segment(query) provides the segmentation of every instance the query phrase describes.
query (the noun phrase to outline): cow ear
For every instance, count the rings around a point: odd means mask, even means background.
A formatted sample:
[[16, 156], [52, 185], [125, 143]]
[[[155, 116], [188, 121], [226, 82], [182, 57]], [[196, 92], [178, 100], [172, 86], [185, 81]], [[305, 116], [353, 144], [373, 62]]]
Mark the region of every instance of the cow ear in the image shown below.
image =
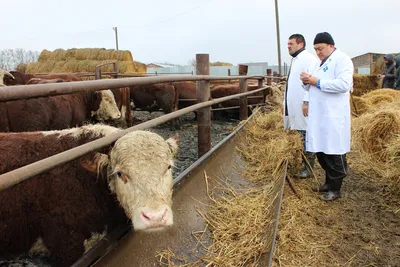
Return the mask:
[[80, 163], [82, 167], [86, 169], [88, 171], [93, 173], [100, 174], [103, 168], [108, 165], [109, 159], [107, 155], [100, 153], [92, 153], [90, 154], [85, 156], [80, 159]]
[[167, 143], [173, 155], [174, 156], [175, 156], [178, 150], [179, 136], [180, 135], [176, 134], [174, 136], [166, 140]]

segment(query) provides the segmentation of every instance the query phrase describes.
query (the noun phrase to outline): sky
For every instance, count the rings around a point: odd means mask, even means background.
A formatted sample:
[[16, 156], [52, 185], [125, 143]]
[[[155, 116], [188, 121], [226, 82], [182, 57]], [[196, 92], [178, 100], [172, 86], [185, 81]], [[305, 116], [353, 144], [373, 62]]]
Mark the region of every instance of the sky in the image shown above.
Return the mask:
[[[116, 49], [114, 26], [118, 28], [119, 50], [131, 50], [134, 60], [146, 63], [168, 63], [186, 65], [199, 53], [209, 54], [211, 62], [220, 61], [235, 64], [253, 62], [267, 62], [271, 65], [278, 64], [278, 56], [275, 13], [275, 0], [144, 0], [140, 1], [70, 0], [19, 0], [19, 1], [2, 1], [2, 17], [3, 25], [0, 49], [19, 48], [35, 51], [76, 48], [97, 48]], [[312, 0], [278, 0], [278, 7], [282, 63], [290, 61], [287, 46], [288, 37], [295, 32], [305, 35], [307, 44], [306, 48], [315, 55], [312, 44], [315, 35], [319, 32], [327, 31], [333, 36], [337, 48], [352, 57], [369, 52], [380, 53], [391, 53], [400, 52], [400, 23], [399, 14], [394, 11], [400, 9], [400, 0], [381, 0], [377, 1], [355, 0], [334, 0], [330, 1]]]

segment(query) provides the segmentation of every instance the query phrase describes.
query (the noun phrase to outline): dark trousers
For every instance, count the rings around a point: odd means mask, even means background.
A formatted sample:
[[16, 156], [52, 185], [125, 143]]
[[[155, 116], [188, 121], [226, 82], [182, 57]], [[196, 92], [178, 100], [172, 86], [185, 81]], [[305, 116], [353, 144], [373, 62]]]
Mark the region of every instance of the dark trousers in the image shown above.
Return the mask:
[[318, 160], [321, 166], [325, 170], [326, 182], [324, 183], [328, 184], [331, 191], [340, 191], [342, 184], [343, 180], [347, 175], [348, 167], [347, 165], [346, 154], [340, 155], [329, 155], [318, 151], [317, 156]]

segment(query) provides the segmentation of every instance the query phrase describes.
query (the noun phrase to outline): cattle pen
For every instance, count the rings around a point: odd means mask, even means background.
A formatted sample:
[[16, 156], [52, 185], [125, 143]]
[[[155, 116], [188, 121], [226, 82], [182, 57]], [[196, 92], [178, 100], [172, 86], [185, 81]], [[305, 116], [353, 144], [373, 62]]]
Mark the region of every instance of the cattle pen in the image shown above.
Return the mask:
[[[212, 149], [210, 144], [211, 106], [232, 99], [239, 98], [240, 120], [248, 120], [248, 96], [254, 94], [263, 92], [264, 100], [271, 86], [263, 86], [263, 81], [267, 77], [267, 84], [271, 84], [271, 80], [277, 76], [271, 76], [267, 71], [267, 76], [209, 76], [209, 55], [200, 53], [196, 57], [196, 71], [198, 75], [175, 75], [151, 77], [140, 77], [63, 83], [59, 84], [51, 84], [23, 86], [15, 86], [3, 89], [0, 93], [0, 102], [75, 93], [83, 91], [93, 91], [141, 85], [178, 81], [197, 81], [197, 104], [179, 110], [155, 119], [140, 124], [50, 157], [28, 165], [0, 175], [0, 191], [7, 189], [36, 175], [54, 168], [111, 144], [124, 135], [130, 132], [150, 128], [172, 120], [190, 112], [197, 111], [198, 147], [198, 160], [173, 182], [176, 189], [174, 198], [182, 198], [186, 194], [184, 188], [188, 188], [194, 193], [205, 194], [196, 189], [202, 177], [202, 171], [207, 170], [210, 174], [212, 169], [216, 169], [215, 164], [222, 166], [221, 160], [224, 159], [225, 173], [233, 165], [237, 164], [238, 159], [232, 149], [236, 139], [240, 135], [240, 131], [245, 125], [244, 123], [222, 142]], [[101, 240], [72, 266], [91, 266], [108, 251], [115, 247], [122, 236], [131, 235], [130, 226], [124, 225], [111, 231], [106, 238]], [[240, 81], [239, 85], [240, 93], [235, 95], [210, 100], [210, 80], [236, 80]], [[273, 250], [282, 197], [283, 184], [286, 178], [286, 172], [287, 162], [282, 162], [282, 170], [279, 174], [280, 182], [274, 190], [280, 196], [271, 208], [274, 210], [276, 226], [274, 230], [274, 234], [271, 238], [271, 250], [264, 257], [263, 262], [271, 266]], [[151, 256], [143, 254], [145, 245], [137, 248], [138, 252], [134, 258], [146, 264]], [[250, 78], [257, 80], [259, 89], [247, 92], [247, 82]], [[139, 234], [132, 240], [125, 239], [124, 243], [131, 242], [143, 244], [143, 236]], [[122, 258], [121, 262], [117, 262], [115, 266], [120, 266], [131, 263], [132, 258]], [[177, 219], [177, 223], [181, 223], [183, 229], [192, 223]], [[194, 226], [200, 219], [192, 214], [191, 219]], [[183, 206], [180, 212], [176, 216], [187, 216]], [[96, 76], [101, 78], [101, 72], [97, 71]], [[154, 242], [158, 242], [157, 235], [154, 235]], [[98, 267], [103, 265], [101, 259], [98, 263]], [[110, 261], [109, 257], [105, 256], [105, 262]], [[179, 238], [189, 238], [182, 234]], [[110, 73], [112, 77], [116, 73]], [[237, 183], [241, 178], [237, 177]]]

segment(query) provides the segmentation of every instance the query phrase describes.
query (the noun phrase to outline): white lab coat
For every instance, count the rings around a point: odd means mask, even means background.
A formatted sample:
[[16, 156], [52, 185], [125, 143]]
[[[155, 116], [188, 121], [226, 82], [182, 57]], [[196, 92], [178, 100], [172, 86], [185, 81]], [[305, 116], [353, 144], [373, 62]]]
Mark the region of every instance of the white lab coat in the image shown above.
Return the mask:
[[320, 89], [314, 86], [307, 85], [303, 87], [309, 90], [309, 115], [307, 128], [306, 145], [306, 150], [310, 152], [322, 152], [326, 154], [341, 155], [350, 151], [350, 124], [351, 120], [350, 113], [350, 103], [349, 94], [352, 89], [353, 83], [353, 64], [351, 60], [347, 55], [336, 49], [321, 67], [320, 62], [312, 68], [311, 74], [320, 79]]
[[285, 102], [287, 100], [288, 116], [284, 116], [284, 129], [302, 130], [306, 130], [307, 126], [307, 117], [304, 116], [302, 112], [302, 107], [303, 101], [309, 101], [308, 91], [304, 90], [300, 78], [300, 72], [309, 72], [310, 65], [314, 66], [318, 61], [316, 57], [306, 50], [302, 51], [302, 52], [292, 59], [290, 70], [290, 74], [287, 83], [288, 88], [284, 98], [283, 106], [285, 115]]

